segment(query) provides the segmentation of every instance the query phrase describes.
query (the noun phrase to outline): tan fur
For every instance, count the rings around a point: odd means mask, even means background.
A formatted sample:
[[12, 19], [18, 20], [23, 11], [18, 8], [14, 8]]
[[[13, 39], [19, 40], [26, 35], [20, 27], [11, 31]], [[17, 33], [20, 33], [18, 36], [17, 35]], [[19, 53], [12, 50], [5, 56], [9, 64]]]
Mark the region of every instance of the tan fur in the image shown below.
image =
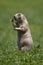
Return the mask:
[[16, 13], [12, 19], [12, 23], [15, 31], [16, 29], [18, 33], [18, 42], [17, 42], [19, 50], [22, 52], [26, 51], [27, 50], [31, 49], [33, 42], [32, 37], [30, 31], [30, 30], [27, 19], [26, 18], [22, 13], [17, 13], [17, 15]]

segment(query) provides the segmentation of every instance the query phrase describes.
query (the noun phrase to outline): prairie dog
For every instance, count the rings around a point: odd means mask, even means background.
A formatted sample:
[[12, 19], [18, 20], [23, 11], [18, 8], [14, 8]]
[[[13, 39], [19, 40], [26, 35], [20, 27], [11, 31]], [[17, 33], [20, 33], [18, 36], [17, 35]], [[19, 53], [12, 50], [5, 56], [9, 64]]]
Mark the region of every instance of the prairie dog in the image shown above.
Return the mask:
[[18, 33], [18, 42], [17, 40], [18, 47], [21, 52], [27, 51], [27, 50], [31, 49], [33, 42], [32, 37], [30, 31], [30, 30], [27, 19], [26, 18], [22, 13], [18, 13], [14, 15], [12, 19], [12, 23], [15, 31], [16, 30]]

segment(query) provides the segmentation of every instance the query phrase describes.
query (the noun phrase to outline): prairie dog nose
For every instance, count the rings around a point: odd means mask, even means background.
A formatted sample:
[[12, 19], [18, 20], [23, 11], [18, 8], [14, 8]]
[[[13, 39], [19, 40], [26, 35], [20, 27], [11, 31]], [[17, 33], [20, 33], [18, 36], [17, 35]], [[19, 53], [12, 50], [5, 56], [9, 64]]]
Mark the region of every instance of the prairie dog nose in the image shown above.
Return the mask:
[[17, 19], [16, 18], [15, 16], [11, 19], [10, 20], [11, 22], [15, 22], [13, 21]]
[[10, 19], [10, 22], [13, 22], [13, 19]]

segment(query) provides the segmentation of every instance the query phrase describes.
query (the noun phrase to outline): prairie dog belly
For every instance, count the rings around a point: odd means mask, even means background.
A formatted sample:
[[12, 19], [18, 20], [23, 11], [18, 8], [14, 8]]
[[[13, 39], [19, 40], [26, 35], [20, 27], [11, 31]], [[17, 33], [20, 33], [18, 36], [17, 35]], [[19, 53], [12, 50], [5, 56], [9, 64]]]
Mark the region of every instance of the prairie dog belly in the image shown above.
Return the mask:
[[18, 45], [20, 49], [22, 46], [28, 46], [30, 49], [30, 45], [31, 47], [33, 42], [30, 31], [28, 31], [30, 30], [26, 31], [26, 33], [22, 33], [18, 32]]

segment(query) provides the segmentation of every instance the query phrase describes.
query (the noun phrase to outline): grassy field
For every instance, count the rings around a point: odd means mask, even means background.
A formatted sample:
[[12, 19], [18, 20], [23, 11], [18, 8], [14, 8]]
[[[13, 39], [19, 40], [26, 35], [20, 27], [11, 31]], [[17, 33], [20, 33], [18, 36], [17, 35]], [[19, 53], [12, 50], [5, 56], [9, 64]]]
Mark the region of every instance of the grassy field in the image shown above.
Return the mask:
[[[0, 65], [43, 65], [43, 0], [0, 0]], [[31, 50], [24, 53], [22, 53], [18, 50], [17, 46], [17, 42], [16, 38], [17, 40], [17, 35], [16, 31], [14, 31], [11, 23], [10, 20], [15, 13], [18, 13], [16, 12], [21, 12], [22, 13], [26, 16], [28, 21], [29, 21], [31, 32], [33, 38], [34, 44], [33, 48]]]

